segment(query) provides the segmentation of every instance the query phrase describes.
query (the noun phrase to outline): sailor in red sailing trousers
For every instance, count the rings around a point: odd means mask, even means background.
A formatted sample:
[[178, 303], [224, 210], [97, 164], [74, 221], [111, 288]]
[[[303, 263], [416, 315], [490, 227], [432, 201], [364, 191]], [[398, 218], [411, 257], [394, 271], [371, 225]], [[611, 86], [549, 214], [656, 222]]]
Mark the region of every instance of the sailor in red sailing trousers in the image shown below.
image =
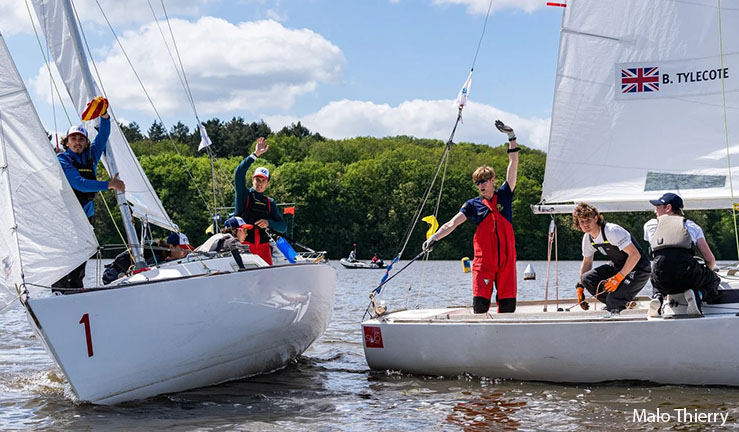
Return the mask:
[[513, 306], [507, 305], [506, 310], [512, 307], [515, 311], [515, 301], [517, 293], [516, 256], [515, 243], [512, 224], [509, 220], [505, 218], [497, 208], [498, 197], [507, 191], [502, 191], [499, 193], [495, 193], [491, 200], [484, 198], [480, 200], [489, 211], [478, 225], [473, 239], [474, 249], [474, 256], [472, 268], [473, 276], [473, 297], [480, 297], [489, 301], [492, 295], [493, 282], [497, 288], [497, 302], [500, 308], [501, 303], [513, 302]]
[[513, 192], [515, 188], [517, 177], [518, 153], [519, 149], [513, 129], [498, 120], [495, 124], [499, 131], [507, 134], [509, 139], [508, 148], [509, 162], [506, 174], [506, 181], [496, 190], [494, 185], [495, 173], [491, 166], [478, 167], [473, 174], [473, 181], [480, 193], [479, 197], [468, 200], [452, 219], [440, 227], [438, 231], [424, 242], [423, 249], [427, 250], [437, 241], [451, 233], [455, 228], [469, 219], [478, 226], [473, 240], [474, 250], [474, 258], [472, 267], [473, 277], [473, 309], [475, 313], [484, 313], [489, 310], [494, 286], [497, 290], [495, 299], [500, 313], [515, 312], [516, 306], [517, 285], [515, 240], [512, 224], [512, 214]]

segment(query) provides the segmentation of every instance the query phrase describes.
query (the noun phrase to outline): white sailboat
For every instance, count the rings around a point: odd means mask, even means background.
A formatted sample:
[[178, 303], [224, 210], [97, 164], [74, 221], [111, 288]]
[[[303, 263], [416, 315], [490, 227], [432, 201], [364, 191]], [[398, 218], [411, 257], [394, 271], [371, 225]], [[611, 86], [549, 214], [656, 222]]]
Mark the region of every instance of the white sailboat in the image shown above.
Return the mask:
[[[86, 289], [82, 292], [50, 296], [48, 286], [93, 255], [97, 247], [95, 236], [63, 173], [4, 42], [0, 38], [0, 202], [0, 291], [19, 295], [33, 329], [61, 369], [81, 402], [113, 404], [222, 382], [281, 369], [306, 350], [325, 329], [332, 314], [336, 275], [331, 265], [315, 263], [269, 266], [257, 255], [241, 254], [245, 269], [239, 269], [233, 257], [206, 258], [198, 256], [157, 266], [104, 287]], [[53, 58], [79, 113], [84, 109], [84, 101], [99, 93], [88, 69], [69, 1], [34, 1]], [[125, 196], [118, 196], [121, 209], [130, 207], [125, 202], [134, 203], [134, 216], [176, 230], [118, 128], [114, 127], [108, 152], [108, 172], [120, 172], [128, 187]], [[46, 217], [53, 217], [54, 224], [44, 223]], [[135, 232], [129, 232], [129, 241], [136, 240]]]
[[[739, 122], [739, 9], [715, 1], [569, 0], [564, 10], [550, 140], [541, 202], [533, 210], [544, 213], [570, 213], [577, 202], [589, 202], [603, 211], [653, 210], [648, 201], [668, 191], [680, 193], [689, 209], [731, 208], [733, 202], [731, 178], [739, 173], [726, 159], [739, 153], [739, 143], [729, 139], [727, 126]], [[615, 380], [639, 380], [672, 384], [721, 385], [739, 386], [739, 345], [735, 336], [739, 333], [739, 281], [735, 270], [722, 271], [722, 302], [703, 306], [704, 317], [690, 317], [682, 305], [661, 316], [648, 318], [646, 300], [614, 317], [591, 306], [590, 311], [542, 311], [544, 302], [520, 302], [516, 313], [476, 315], [468, 308], [446, 308], [387, 312], [376, 306], [372, 318], [362, 323], [366, 359], [371, 369], [434, 375], [471, 374], [490, 377], [559, 382], [599, 382]]]

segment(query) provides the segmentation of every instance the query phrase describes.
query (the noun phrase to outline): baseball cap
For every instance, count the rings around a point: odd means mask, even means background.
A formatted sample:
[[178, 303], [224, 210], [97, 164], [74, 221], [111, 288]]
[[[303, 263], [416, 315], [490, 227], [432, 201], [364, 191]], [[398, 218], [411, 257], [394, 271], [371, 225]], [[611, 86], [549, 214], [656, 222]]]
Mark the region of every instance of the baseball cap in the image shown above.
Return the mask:
[[652, 205], [656, 206], [661, 205], [666, 205], [670, 204], [673, 208], [678, 209], [683, 208], [683, 201], [681, 197], [676, 194], [672, 193], [665, 193], [658, 199], [649, 201]]
[[270, 174], [269, 170], [265, 167], [257, 167], [253, 175], [253, 177], [257, 177], [258, 176], [266, 178], [268, 181], [270, 178]]
[[75, 125], [70, 127], [67, 133], [67, 137], [68, 137], [74, 134], [79, 134], [84, 136], [84, 137], [89, 139], [87, 129], [81, 125]]
[[236, 216], [230, 218], [225, 221], [224, 226], [231, 229], [243, 227], [247, 226], [247, 225], [244, 220], [240, 217]]
[[167, 239], [167, 243], [187, 250], [194, 250], [194, 248], [190, 245], [189, 240], [185, 234], [181, 233], [171, 233]]

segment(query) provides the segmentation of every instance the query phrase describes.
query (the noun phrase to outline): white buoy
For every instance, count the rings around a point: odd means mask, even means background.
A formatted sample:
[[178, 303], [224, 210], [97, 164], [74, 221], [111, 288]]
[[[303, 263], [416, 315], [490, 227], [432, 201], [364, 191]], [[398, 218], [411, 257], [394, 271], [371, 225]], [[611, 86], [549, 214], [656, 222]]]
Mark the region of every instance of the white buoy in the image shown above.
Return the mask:
[[535, 280], [536, 278], [536, 274], [531, 264], [528, 264], [524, 271], [523, 275], [523, 279], [526, 280]]

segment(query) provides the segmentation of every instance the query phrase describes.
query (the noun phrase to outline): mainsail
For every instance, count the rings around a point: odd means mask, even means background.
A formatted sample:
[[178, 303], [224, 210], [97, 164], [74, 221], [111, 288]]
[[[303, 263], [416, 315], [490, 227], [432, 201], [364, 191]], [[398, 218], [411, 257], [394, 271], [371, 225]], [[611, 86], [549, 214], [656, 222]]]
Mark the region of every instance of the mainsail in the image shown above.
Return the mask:
[[739, 142], [730, 139], [731, 127], [739, 122], [739, 8], [720, 7], [722, 2], [714, 0], [671, 1], [619, 0], [570, 0], [564, 10], [549, 147], [541, 203], [533, 209], [538, 212], [567, 212], [569, 203], [588, 202], [605, 211], [653, 210], [648, 201], [668, 191], [680, 193], [689, 209], [731, 208], [733, 202], [730, 172], [736, 182], [739, 168], [729, 167], [728, 154], [734, 164], [739, 163]]
[[[54, 61], [75, 106], [78, 114], [82, 113], [88, 101], [102, 94], [97, 83], [85, 78], [91, 76], [83, 47], [72, 38], [70, 26], [76, 25], [75, 17], [66, 15], [70, 12], [62, 1], [54, 0], [33, 0], [33, 4]], [[111, 152], [121, 179], [126, 183], [126, 199], [131, 205], [133, 215], [154, 224], [173, 231], [179, 231], [178, 226], [171, 221], [117, 123], [112, 121], [107, 151]]]
[[30, 289], [34, 285], [49, 286], [93, 255], [98, 247], [93, 230], [75, 196], [52, 149], [46, 132], [32, 104], [26, 88], [1, 35], [0, 36], [0, 285], [6, 293], [16, 294], [16, 287], [25, 282]]

